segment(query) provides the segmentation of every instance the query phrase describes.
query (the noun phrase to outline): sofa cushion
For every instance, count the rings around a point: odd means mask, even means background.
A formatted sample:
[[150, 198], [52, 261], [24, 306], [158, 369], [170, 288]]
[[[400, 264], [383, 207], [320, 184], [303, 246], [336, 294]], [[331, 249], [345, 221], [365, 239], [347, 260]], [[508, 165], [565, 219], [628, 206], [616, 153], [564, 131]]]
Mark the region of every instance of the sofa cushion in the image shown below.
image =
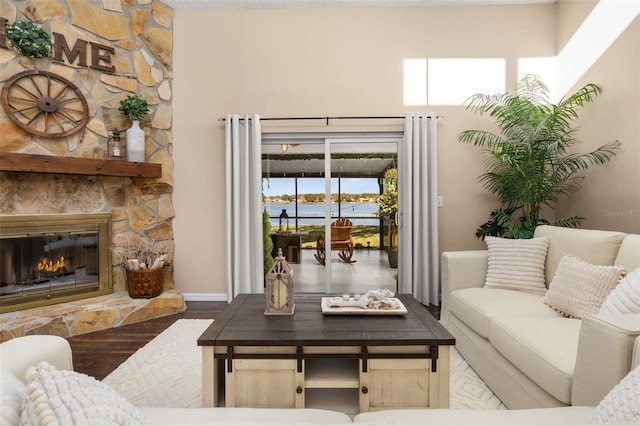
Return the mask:
[[501, 288], [529, 292], [542, 295], [546, 292], [545, 275], [545, 260], [550, 239], [546, 237], [527, 239], [510, 239], [487, 236], [485, 240], [488, 250], [488, 268], [484, 286], [488, 288]]
[[562, 256], [568, 254], [575, 256], [589, 263], [600, 265], [612, 265], [622, 242], [626, 235], [621, 232], [568, 228], [546, 225], [537, 226], [533, 237], [540, 237], [547, 236], [551, 238], [548, 250], [545, 266], [545, 275], [548, 288]]
[[597, 313], [605, 299], [623, 277], [625, 272], [623, 266], [615, 266], [593, 265], [572, 256], [563, 256], [559, 264], [554, 277], [547, 292], [542, 300], [545, 304], [570, 317], [580, 318]]
[[340, 412], [321, 409], [313, 409], [309, 408], [301, 409], [259, 408], [244, 408], [236, 407], [232, 408], [218, 407], [196, 408], [175, 408], [141, 407], [140, 410], [144, 415], [147, 421], [146, 425], [226, 425], [233, 426], [244, 425], [248, 426], [263, 425], [285, 425], [289, 424], [302, 425], [315, 424], [320, 425], [351, 424], [352, 422], [348, 415]]
[[629, 372], [622, 381], [613, 388], [598, 405], [595, 410], [591, 419], [592, 424], [612, 424], [619, 425], [623, 424], [636, 425], [640, 424], [640, 366]]
[[561, 317], [518, 316], [503, 316], [494, 318], [491, 322], [489, 334], [489, 340], [494, 347], [531, 379], [557, 399], [566, 404], [570, 404], [571, 398], [572, 381], [577, 353], [581, 324], [580, 320]]
[[24, 383], [17, 378], [9, 371], [4, 369], [0, 369], [0, 424], [4, 426], [14, 425], [18, 425], [20, 421], [20, 415], [22, 403], [24, 395], [25, 387]]
[[600, 308], [598, 314], [619, 314], [640, 313], [640, 268], [636, 268], [635, 270], [626, 275], [607, 297]]
[[387, 410], [357, 414], [352, 423], [358, 424], [379, 425], [400, 425], [405, 426], [422, 425], [459, 426], [465, 425], [482, 426], [538, 426], [542, 425], [549, 426], [587, 425], [595, 407], [558, 407], [552, 408], [505, 410], [462, 410], [440, 409]]
[[38, 366], [29, 368], [26, 373], [27, 383], [24, 403], [21, 415], [21, 424], [26, 425], [73, 425], [136, 425], [145, 423], [141, 413], [121, 395], [107, 385], [87, 375], [67, 370], [58, 370], [52, 365], [46, 362], [41, 362]]
[[481, 288], [458, 289], [449, 294], [449, 303], [451, 312], [482, 337], [488, 338], [489, 332], [489, 325], [492, 318], [504, 315], [533, 315], [557, 317], [561, 317], [561, 315], [541, 302], [542, 296], [531, 293], [501, 289]]

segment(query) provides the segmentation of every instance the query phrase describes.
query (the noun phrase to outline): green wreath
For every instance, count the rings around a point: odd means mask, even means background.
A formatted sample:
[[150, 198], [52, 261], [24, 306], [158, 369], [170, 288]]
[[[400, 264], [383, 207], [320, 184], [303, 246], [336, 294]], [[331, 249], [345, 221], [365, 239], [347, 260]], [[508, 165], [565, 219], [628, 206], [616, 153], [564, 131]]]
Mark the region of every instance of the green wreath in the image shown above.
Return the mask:
[[6, 36], [13, 48], [20, 53], [25, 56], [32, 59], [43, 57], [48, 57], [51, 55], [52, 45], [51, 39], [48, 33], [44, 31], [42, 26], [29, 21], [21, 21], [6, 25]]

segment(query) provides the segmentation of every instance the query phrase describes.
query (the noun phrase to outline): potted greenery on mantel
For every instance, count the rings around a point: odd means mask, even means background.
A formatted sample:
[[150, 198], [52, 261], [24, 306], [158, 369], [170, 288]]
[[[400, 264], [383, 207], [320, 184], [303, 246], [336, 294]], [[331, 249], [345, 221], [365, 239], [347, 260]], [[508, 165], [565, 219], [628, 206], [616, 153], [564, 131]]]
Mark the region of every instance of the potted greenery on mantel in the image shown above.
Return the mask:
[[485, 188], [500, 198], [501, 206], [490, 213], [489, 220], [477, 229], [476, 236], [482, 239], [486, 236], [499, 236], [515, 238], [531, 238], [536, 227], [541, 224], [553, 224], [559, 226], [578, 227], [585, 218], [576, 216], [550, 221], [540, 217], [542, 207], [547, 206], [553, 208], [561, 196], [568, 196], [580, 190], [582, 178], [580, 174], [592, 165], [601, 165], [609, 161], [621, 145], [618, 141], [610, 142], [589, 153], [578, 153], [569, 149], [579, 142], [575, 137], [577, 128], [571, 127], [571, 122], [578, 117], [578, 109], [594, 99], [603, 90], [595, 84], [588, 84], [562, 100], [557, 104], [549, 103], [547, 86], [535, 76], [528, 75], [519, 81], [515, 92], [495, 95], [477, 94], [468, 99], [467, 108], [480, 115], [488, 114], [495, 119], [501, 135], [483, 130], [466, 130], [459, 134], [458, 141], [483, 147], [488, 156], [485, 165], [487, 171], [478, 178]]
[[148, 102], [137, 95], [129, 95], [120, 101], [119, 111], [132, 121], [132, 126], [126, 132], [126, 141], [127, 161], [138, 162], [145, 162], [145, 133], [140, 127], [139, 123], [146, 115], [149, 111]]

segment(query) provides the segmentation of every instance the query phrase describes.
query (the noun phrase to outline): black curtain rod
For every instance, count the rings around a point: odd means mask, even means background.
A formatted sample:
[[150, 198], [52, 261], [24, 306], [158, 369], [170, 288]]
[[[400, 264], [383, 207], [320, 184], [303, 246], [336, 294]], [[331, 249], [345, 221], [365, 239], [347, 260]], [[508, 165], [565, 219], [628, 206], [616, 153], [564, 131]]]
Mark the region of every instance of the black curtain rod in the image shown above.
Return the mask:
[[[301, 120], [326, 120], [326, 125], [328, 125], [330, 120], [341, 120], [345, 119], [349, 120], [368, 119], [405, 119], [405, 116], [317, 116], [315, 117], [260, 117], [260, 121], [278, 121]], [[220, 121], [226, 121], [226, 116], [218, 119]], [[244, 120], [246, 117], [240, 117], [240, 120]], [[436, 116], [436, 118], [441, 118], [440, 116]]]

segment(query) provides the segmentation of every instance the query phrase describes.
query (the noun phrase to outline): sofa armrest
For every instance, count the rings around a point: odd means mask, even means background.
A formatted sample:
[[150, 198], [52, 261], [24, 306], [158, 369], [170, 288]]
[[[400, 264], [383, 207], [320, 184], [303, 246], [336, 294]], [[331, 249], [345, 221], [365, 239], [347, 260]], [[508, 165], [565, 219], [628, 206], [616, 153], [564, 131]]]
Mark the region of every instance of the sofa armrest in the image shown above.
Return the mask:
[[448, 300], [449, 295], [452, 291], [465, 288], [482, 287], [485, 281], [487, 270], [488, 254], [487, 250], [471, 250], [469, 251], [457, 251], [443, 252], [441, 259], [441, 286], [442, 296], [441, 321], [445, 327], [448, 327], [450, 312]]
[[[594, 315], [583, 318], [580, 334], [572, 390], [572, 405], [596, 406], [613, 387], [622, 380], [631, 369], [634, 361], [634, 347], [640, 333], [640, 314], [627, 314], [623, 315]], [[640, 354], [635, 353], [636, 358]]]
[[488, 250], [472, 250], [470, 251], [454, 251], [442, 253], [442, 289], [443, 293], [448, 294], [452, 291], [463, 288], [482, 287], [485, 281], [487, 270], [488, 254]]
[[60, 370], [73, 370], [72, 353], [70, 345], [68, 341], [62, 337], [50, 335], [29, 335], [27, 336], [17, 337], [0, 344], [0, 368], [9, 371], [21, 381], [25, 382], [25, 375], [26, 371], [29, 367], [38, 365], [41, 361], [46, 361]]

